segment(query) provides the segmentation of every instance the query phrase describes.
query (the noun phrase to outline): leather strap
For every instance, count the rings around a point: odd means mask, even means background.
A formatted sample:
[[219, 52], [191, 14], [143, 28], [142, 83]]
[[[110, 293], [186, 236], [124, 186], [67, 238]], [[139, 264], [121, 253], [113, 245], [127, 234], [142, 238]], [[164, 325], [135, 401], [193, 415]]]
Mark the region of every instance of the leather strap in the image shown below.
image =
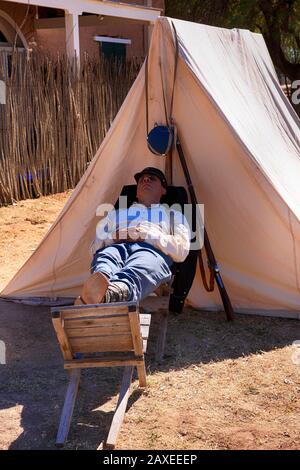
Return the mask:
[[209, 284], [208, 284], [206, 276], [202, 254], [202, 250], [199, 250], [199, 253], [198, 258], [200, 271], [203, 284], [207, 292], [213, 292], [214, 290], [214, 274], [213, 270], [212, 270], [209, 265], [210, 277]]

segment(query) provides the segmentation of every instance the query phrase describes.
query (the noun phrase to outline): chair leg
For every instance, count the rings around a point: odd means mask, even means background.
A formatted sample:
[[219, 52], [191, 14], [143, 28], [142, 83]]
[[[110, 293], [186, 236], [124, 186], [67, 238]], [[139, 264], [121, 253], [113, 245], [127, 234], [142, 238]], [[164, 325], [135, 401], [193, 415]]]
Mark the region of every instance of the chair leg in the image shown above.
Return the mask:
[[119, 432], [124, 419], [125, 414], [127, 406], [129, 395], [130, 387], [132, 380], [134, 366], [126, 366], [123, 375], [121, 387], [117, 405], [111, 425], [108, 436], [106, 441], [103, 445], [103, 449], [114, 449], [115, 447]]
[[156, 348], [155, 359], [156, 361], [160, 361], [163, 359], [166, 340], [167, 327], [168, 321], [169, 312], [168, 311], [161, 313], [161, 317], [159, 326], [159, 330]]
[[145, 364], [143, 363], [142, 365], [138, 365], [137, 368], [139, 382], [139, 386], [142, 387], [146, 387], [147, 385], [146, 377], [146, 373]]
[[69, 375], [70, 379], [67, 390], [64, 404], [62, 412], [58, 431], [56, 441], [56, 447], [63, 447], [67, 439], [68, 434], [70, 427], [72, 417], [80, 380], [80, 375], [81, 371], [79, 367], [70, 371]]

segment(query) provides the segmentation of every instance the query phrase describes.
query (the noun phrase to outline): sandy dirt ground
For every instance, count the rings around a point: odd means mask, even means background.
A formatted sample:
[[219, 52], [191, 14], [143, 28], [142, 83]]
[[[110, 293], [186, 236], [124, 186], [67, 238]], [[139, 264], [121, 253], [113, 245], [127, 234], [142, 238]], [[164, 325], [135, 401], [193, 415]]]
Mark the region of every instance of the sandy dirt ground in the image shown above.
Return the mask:
[[[237, 316], [234, 323], [226, 323], [223, 313], [208, 313], [186, 308], [183, 315], [170, 317], [167, 340], [166, 357], [162, 363], [156, 363], [154, 357], [159, 315], [154, 315], [147, 356], [148, 388], [141, 392], [134, 381], [125, 419], [118, 442], [118, 449], [300, 449], [300, 365], [293, 364], [292, 357], [295, 352], [292, 342], [300, 339], [299, 321], [255, 316]], [[63, 362], [53, 329], [48, 308], [23, 306], [0, 300], [0, 339], [6, 343], [6, 365], [0, 365], [0, 449], [54, 449], [56, 433], [67, 384], [67, 376], [62, 367]], [[18, 204], [0, 208], [0, 289], [3, 288], [34, 250], [63, 206], [69, 193], [16, 203]], [[120, 385], [122, 371], [118, 369], [92, 369], [84, 371], [66, 449], [96, 449], [104, 439], [109, 428]], [[158, 301], [152, 298], [150, 304]]]

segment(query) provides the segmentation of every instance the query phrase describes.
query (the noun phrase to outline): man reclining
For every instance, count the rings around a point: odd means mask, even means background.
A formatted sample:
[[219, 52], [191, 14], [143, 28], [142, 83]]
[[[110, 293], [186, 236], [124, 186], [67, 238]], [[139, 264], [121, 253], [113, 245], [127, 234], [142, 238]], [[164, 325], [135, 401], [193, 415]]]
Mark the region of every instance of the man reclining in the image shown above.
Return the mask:
[[105, 302], [140, 301], [162, 284], [169, 281], [172, 275], [170, 268], [173, 262], [182, 262], [188, 256], [190, 245], [190, 233], [188, 224], [183, 214], [178, 211], [170, 210], [160, 203], [162, 196], [166, 194], [167, 182], [164, 173], [157, 168], [149, 167], [134, 175], [137, 185], [137, 202], [127, 209], [112, 210], [97, 226], [97, 235], [93, 249], [94, 254], [91, 266], [92, 274], [84, 284], [81, 295], [76, 299], [75, 304], [95, 304]]

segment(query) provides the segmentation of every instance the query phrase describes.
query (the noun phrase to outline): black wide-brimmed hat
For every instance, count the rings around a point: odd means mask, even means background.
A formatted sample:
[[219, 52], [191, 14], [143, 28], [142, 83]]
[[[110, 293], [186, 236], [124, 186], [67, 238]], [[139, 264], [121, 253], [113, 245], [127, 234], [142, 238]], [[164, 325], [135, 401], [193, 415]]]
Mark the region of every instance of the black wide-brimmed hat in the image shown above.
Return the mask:
[[165, 176], [163, 172], [160, 170], [156, 168], [152, 167], [146, 167], [140, 172], [135, 174], [134, 177], [137, 183], [139, 183], [138, 182], [142, 175], [148, 174], [153, 175], [159, 178], [163, 187], [166, 188], [167, 188], [167, 181]]

